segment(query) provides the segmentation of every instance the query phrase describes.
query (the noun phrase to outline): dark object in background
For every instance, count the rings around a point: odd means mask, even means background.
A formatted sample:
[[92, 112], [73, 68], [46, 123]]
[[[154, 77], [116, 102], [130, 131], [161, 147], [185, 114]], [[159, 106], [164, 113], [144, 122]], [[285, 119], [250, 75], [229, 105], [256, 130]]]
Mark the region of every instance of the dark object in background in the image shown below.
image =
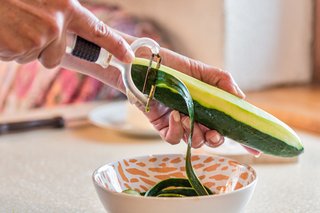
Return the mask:
[[45, 119], [34, 120], [24, 121], [15, 122], [7, 123], [0, 123], [0, 135], [10, 133], [25, 131], [34, 129], [43, 128], [62, 128], [65, 126], [65, 122], [63, 118], [58, 116], [58, 117], [49, 118]]

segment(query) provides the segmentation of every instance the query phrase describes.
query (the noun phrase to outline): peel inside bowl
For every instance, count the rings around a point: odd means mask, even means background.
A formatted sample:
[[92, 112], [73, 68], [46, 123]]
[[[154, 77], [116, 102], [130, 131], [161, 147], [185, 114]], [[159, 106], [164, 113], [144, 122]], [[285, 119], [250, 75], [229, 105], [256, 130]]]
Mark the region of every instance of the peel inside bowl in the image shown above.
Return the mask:
[[185, 177], [184, 159], [184, 155], [154, 155], [125, 159], [116, 162], [110, 163], [97, 169], [93, 175], [93, 181], [101, 202], [109, 213], [176, 213], [177, 211], [185, 213], [203, 213], [210, 212], [237, 213], [242, 212], [245, 207], [252, 196], [256, 183], [257, 178], [254, 169], [248, 166], [226, 158], [214, 156], [196, 155], [192, 157], [192, 162], [196, 172], [202, 182], [213, 191], [218, 194], [215, 195], [177, 198], [134, 196], [119, 192], [129, 188], [134, 189], [140, 192], [146, 191], [158, 181], [173, 177]]
[[[158, 182], [170, 178], [186, 178], [184, 160], [185, 162], [184, 155], [153, 155], [155, 156], [150, 156], [125, 159], [112, 163], [106, 165], [95, 172], [94, 179], [98, 185], [110, 191], [117, 192], [121, 192], [127, 189], [133, 189], [139, 192], [143, 192], [146, 191]], [[211, 189], [214, 193], [219, 194], [235, 191], [247, 186], [256, 179], [256, 173], [251, 167], [239, 163], [233, 160], [221, 157], [217, 157], [200, 155], [196, 155], [192, 157], [192, 164], [199, 178], [204, 185]]]

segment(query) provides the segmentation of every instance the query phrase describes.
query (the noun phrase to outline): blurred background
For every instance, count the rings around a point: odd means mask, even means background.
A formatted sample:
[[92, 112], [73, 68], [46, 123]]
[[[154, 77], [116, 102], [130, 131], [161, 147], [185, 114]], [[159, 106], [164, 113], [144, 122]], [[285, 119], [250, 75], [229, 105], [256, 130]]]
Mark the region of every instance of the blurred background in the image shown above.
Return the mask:
[[[306, 124], [295, 124], [290, 109], [300, 120], [302, 115], [307, 113], [303, 109], [317, 108], [320, 102], [317, 98], [303, 102], [309, 95], [318, 94], [313, 84], [317, 79], [315, 44], [317, 44], [315, 28], [316, 21], [315, 12], [315, 0], [279, 0], [260, 1], [238, 0], [200, 0], [196, 2], [191, 0], [167, 0], [159, 1], [137, 0], [91, 0], [93, 1], [80, 1], [110, 26], [119, 30], [138, 37], [146, 36], [156, 40], [163, 46], [190, 57], [231, 72], [235, 79], [243, 90], [248, 93], [248, 100], [272, 113], [291, 124], [305, 127]], [[125, 99], [123, 95], [93, 78], [68, 70], [61, 68], [50, 70], [44, 68], [36, 61], [22, 66], [13, 62], [9, 63], [0, 62], [0, 111], [1, 115], [23, 112], [38, 108], [43, 109], [99, 101]], [[314, 120], [314, 115], [310, 114], [306, 122], [310, 122], [311, 116]], [[295, 107], [301, 103], [298, 114]]]
[[[157, 1], [143, 0], [82, 0], [81, 2], [110, 26], [119, 30], [138, 37], [146, 36], [158, 41], [161, 45], [182, 54], [230, 72], [238, 84], [245, 92], [247, 101], [269, 112], [292, 127], [298, 134], [305, 146], [305, 154], [295, 158], [286, 158], [274, 157], [263, 154], [258, 158], [251, 155], [240, 145], [226, 138], [225, 143], [217, 148], [203, 147], [193, 150], [192, 154], [221, 155], [233, 158], [237, 161], [251, 165], [257, 170], [259, 179], [254, 196], [245, 213], [278, 212], [284, 213], [301, 212], [320, 212], [320, 185], [316, 184], [320, 177], [319, 163], [320, 137], [320, 0], [161, 0]], [[22, 65], [13, 62], [7, 63], [0, 62], [0, 212], [104, 212], [92, 185], [90, 176], [95, 168], [106, 163], [133, 156], [152, 154], [185, 153], [186, 149], [185, 142], [171, 147], [162, 140], [140, 111], [128, 104], [124, 95], [94, 79], [76, 72], [58, 67], [51, 70], [45, 69], [36, 61]]]

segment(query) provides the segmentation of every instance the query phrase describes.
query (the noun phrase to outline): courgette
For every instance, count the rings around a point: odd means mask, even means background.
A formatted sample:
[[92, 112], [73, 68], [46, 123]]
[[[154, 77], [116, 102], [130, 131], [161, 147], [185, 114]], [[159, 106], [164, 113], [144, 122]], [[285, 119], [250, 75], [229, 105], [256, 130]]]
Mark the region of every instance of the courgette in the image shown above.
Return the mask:
[[191, 187], [190, 183], [188, 179], [180, 178], [170, 178], [161, 181], [156, 184], [146, 192], [144, 196], [156, 196], [163, 190], [169, 187]]
[[[147, 192], [143, 195], [147, 197], [158, 196], [161, 194], [167, 194], [165, 195], [172, 194], [179, 194], [185, 196], [197, 196], [197, 193], [190, 183], [190, 180], [183, 178], [171, 178], [160, 181], [156, 184], [147, 191]], [[214, 194], [208, 187], [204, 186], [209, 195], [213, 195]]]
[[[156, 91], [154, 96], [156, 100], [173, 109], [180, 111], [182, 113], [189, 114], [184, 100], [170, 85], [170, 80], [174, 77], [182, 81], [188, 89], [193, 99], [195, 111], [195, 120], [211, 129], [215, 129], [221, 134], [234, 140], [244, 145], [251, 147], [264, 153], [277, 156], [288, 157], [296, 156], [302, 153], [304, 148], [298, 136], [291, 128], [281, 121], [270, 114], [239, 98], [216, 87], [209, 85], [194, 78], [171, 68], [162, 65], [156, 71], [156, 63], [153, 63], [151, 71], [147, 81], [147, 85], [145, 93], [148, 94], [152, 84], [156, 81]], [[136, 58], [133, 63], [132, 70], [132, 79], [139, 90], [142, 91], [143, 86], [149, 61], [141, 58]]]
[[138, 192], [132, 189], [125, 189], [127, 190], [123, 190], [122, 193], [128, 194], [136, 196], [140, 196], [142, 195]]
[[181, 187], [181, 188], [165, 189], [159, 192], [159, 195], [164, 194], [178, 194], [186, 196], [197, 196], [197, 194], [195, 190], [191, 187]]

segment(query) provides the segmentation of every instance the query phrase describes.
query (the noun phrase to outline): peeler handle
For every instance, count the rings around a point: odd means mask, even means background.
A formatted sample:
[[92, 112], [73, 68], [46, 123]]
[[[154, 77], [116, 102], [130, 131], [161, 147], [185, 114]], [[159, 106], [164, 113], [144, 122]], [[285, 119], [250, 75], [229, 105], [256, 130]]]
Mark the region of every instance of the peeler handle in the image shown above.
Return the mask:
[[79, 36], [73, 36], [73, 38], [70, 45], [68, 45], [66, 49], [66, 53], [71, 54], [71, 55], [84, 60], [98, 64], [104, 68], [107, 68], [111, 59], [112, 55], [107, 51], [94, 43], [87, 40]]
[[77, 36], [77, 37], [74, 42], [75, 42], [70, 54], [81, 59], [83, 59], [91, 62], [95, 62], [98, 60], [100, 53], [101, 49], [102, 48], [97, 45], [91, 42], [86, 40], [81, 37]]

